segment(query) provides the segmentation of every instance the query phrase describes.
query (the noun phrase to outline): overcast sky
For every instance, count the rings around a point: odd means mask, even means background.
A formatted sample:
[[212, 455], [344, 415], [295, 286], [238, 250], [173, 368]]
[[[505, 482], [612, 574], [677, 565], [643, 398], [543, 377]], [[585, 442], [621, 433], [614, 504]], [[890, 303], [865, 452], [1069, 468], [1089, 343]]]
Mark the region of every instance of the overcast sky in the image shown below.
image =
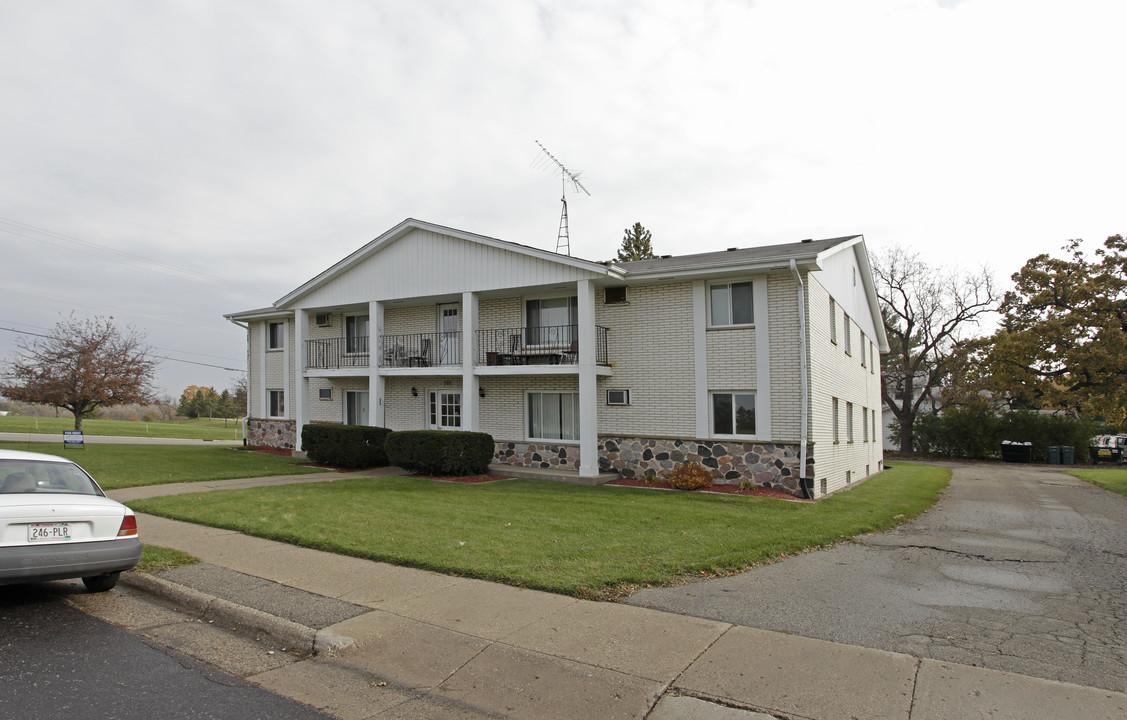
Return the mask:
[[538, 157], [537, 139], [576, 173], [591, 194], [568, 193], [572, 255], [595, 260], [613, 258], [626, 227], [642, 221], [660, 254], [679, 254], [863, 233], [871, 249], [904, 244], [943, 266], [987, 264], [1002, 281], [1037, 253], [1057, 253], [1068, 238], [1083, 238], [1091, 249], [1109, 235], [1127, 233], [1127, 102], [1124, 43], [1127, 6], [1122, 0], [805, 0], [708, 1], [332, 0], [0, 0], [0, 328], [0, 358], [12, 355], [18, 331], [42, 332], [65, 315], [106, 316], [142, 331], [163, 356], [157, 386], [175, 398], [189, 384], [231, 387], [246, 358], [245, 334], [221, 315], [269, 304], [408, 216], [554, 251], [560, 215], [560, 177]]

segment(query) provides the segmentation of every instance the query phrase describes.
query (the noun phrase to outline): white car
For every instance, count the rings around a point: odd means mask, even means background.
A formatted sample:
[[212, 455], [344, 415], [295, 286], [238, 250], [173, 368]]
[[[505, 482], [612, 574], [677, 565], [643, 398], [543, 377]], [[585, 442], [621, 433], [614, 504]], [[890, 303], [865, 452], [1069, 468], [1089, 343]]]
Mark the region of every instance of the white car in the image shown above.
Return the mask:
[[0, 585], [16, 584], [79, 577], [90, 592], [103, 592], [115, 586], [121, 572], [133, 568], [140, 559], [142, 551], [134, 513], [122, 504], [108, 498], [94, 480], [75, 463], [57, 456], [0, 449]]

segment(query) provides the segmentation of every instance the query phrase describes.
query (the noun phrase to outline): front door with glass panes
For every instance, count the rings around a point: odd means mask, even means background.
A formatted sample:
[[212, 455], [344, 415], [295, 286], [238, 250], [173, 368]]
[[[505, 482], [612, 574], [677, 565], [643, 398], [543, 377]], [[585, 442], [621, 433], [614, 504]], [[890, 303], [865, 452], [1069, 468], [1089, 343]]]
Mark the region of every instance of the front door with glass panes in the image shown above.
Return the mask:
[[365, 391], [347, 391], [345, 396], [346, 414], [346, 424], [350, 425], [365, 426], [369, 425], [369, 392]]
[[444, 304], [438, 306], [439, 354], [439, 365], [456, 365], [461, 363], [460, 352], [461, 348], [459, 304]]
[[428, 394], [428, 429], [436, 429], [440, 430], [461, 428], [461, 391], [431, 390]]

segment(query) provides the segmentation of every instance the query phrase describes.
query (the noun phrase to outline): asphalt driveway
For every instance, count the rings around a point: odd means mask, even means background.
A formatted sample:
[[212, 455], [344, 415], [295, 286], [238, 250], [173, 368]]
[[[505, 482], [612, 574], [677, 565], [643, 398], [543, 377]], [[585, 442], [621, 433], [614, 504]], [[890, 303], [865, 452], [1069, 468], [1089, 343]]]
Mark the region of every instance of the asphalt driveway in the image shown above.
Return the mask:
[[761, 628], [1127, 692], [1127, 499], [1041, 466], [954, 464], [951, 484], [939, 502], [917, 520], [891, 532], [860, 537], [858, 542], [799, 556], [735, 577], [704, 581], [678, 587], [641, 590], [625, 603]]

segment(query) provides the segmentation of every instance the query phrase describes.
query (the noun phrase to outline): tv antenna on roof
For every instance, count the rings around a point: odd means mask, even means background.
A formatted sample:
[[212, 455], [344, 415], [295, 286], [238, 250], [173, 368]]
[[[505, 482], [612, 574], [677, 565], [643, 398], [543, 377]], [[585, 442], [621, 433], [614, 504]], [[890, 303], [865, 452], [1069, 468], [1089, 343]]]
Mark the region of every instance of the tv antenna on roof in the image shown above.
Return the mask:
[[570, 256], [570, 247], [567, 210], [566, 191], [567, 183], [571, 183], [575, 192], [582, 191], [590, 197], [590, 193], [579, 180], [580, 173], [570, 171], [538, 141], [534, 141], [540, 148], [541, 152], [534, 161], [534, 165], [541, 167], [548, 166], [553, 163], [558, 167], [561, 177], [562, 198], [561, 196], [562, 210], [557, 240], [556, 253], [562, 252]]

